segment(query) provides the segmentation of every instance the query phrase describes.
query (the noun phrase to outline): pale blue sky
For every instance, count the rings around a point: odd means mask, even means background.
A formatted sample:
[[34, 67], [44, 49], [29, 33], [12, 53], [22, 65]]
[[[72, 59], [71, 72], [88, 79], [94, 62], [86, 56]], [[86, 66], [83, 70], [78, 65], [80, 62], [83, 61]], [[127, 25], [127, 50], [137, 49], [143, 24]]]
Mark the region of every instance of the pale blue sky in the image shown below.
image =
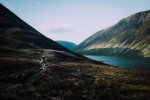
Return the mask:
[[78, 44], [91, 35], [100, 30], [104, 28], [106, 28], [114, 24], [119, 21], [119, 20], [137, 12], [148, 10], [150, 10], [150, 0], [0, 0], [0, 2], [12, 11], [29, 24], [35, 28], [46, 36], [54, 40], [61, 40], [70, 41]]

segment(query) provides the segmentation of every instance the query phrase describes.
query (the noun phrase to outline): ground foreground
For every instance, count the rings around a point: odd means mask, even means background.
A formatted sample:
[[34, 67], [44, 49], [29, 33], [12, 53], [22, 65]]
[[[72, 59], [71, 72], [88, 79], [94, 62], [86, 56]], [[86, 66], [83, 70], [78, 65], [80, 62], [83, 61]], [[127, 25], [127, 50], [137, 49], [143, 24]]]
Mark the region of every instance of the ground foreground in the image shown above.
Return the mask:
[[12, 56], [6, 56], [9, 54], [2, 53], [0, 60], [0, 100], [4, 100], [8, 99], [13, 100], [119, 100], [150, 100], [150, 72], [138, 72], [123, 68], [117, 68], [110, 66], [102, 64], [94, 64], [89, 61], [85, 61], [73, 59], [69, 60], [64, 58], [59, 57], [60, 59], [51, 56], [47, 58], [47, 66], [43, 69], [40, 64], [40, 59], [41, 55], [37, 53], [38, 54], [31, 54], [30, 56], [26, 54], [25, 55], [16, 53], [11, 53]]

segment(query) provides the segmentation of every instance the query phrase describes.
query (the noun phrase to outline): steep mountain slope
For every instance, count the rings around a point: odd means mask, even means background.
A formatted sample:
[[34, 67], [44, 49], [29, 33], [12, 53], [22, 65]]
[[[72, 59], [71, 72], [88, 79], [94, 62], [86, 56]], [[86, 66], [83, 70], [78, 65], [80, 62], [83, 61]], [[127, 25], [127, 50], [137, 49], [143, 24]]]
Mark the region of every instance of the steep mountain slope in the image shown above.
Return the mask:
[[68, 48], [68, 49], [73, 51], [73, 49], [74, 51], [77, 45], [74, 43], [66, 41], [56, 41], [56, 42], [65, 47]]
[[42, 49], [40, 48], [49, 49], [60, 50], [70, 52], [72, 52], [57, 43], [46, 37], [30, 26], [13, 13], [10, 11], [5, 7], [1, 4], [0, 5], [0, 50], [5, 49], [13, 50], [24, 49]]
[[77, 49], [76, 51], [82, 54], [86, 54], [105, 55], [114, 55], [137, 56], [150, 56], [150, 10], [142, 12], [140, 12], [130, 16], [121, 20], [116, 24], [106, 29], [104, 29], [95, 33], [95, 34], [91, 36], [78, 45]]

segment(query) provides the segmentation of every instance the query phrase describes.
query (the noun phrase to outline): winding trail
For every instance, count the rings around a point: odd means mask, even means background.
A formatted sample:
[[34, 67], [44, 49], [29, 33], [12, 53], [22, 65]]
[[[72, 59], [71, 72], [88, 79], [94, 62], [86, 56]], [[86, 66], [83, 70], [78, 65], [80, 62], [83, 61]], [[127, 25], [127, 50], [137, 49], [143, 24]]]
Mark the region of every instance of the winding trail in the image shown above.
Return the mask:
[[[24, 81], [28, 83], [29, 82], [33, 80], [33, 78], [34, 80], [36, 76], [43, 71], [48, 67], [47, 64], [47, 62], [43, 62], [39, 64], [41, 65], [39, 66], [38, 66], [30, 72], [24, 77]], [[43, 63], [43, 64], [42, 65], [42, 63]]]

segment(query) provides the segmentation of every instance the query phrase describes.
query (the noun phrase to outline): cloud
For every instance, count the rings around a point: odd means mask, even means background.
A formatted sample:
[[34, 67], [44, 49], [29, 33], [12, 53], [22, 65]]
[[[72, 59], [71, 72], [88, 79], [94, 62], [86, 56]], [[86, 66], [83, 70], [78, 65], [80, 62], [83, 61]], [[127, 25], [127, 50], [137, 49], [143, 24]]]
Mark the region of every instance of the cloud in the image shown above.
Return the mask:
[[[90, 30], [85, 27], [80, 26], [76, 23], [62, 23], [60, 24], [50, 25], [46, 24], [48, 25], [37, 24], [39, 25], [38, 27], [36, 23], [36, 25], [32, 25], [35, 26], [36, 29], [49, 38], [53, 39], [54, 40], [59, 40], [70, 41], [75, 43], [78, 44], [85, 39], [91, 35], [91, 33], [94, 33], [95, 31], [93, 28], [93, 32], [90, 33], [89, 31]], [[76, 27], [78, 26], [79, 28]]]
[[37, 28], [40, 32], [48, 34], [54, 33], [53, 34], [61, 33], [59, 34], [64, 33], [71, 33], [73, 31], [74, 25], [69, 23], [64, 23], [66, 24], [52, 25], [45, 25], [37, 26]]
[[67, 33], [72, 31], [72, 29], [68, 28], [57, 28], [55, 29], [51, 29], [49, 30], [51, 34], [52, 33]]

